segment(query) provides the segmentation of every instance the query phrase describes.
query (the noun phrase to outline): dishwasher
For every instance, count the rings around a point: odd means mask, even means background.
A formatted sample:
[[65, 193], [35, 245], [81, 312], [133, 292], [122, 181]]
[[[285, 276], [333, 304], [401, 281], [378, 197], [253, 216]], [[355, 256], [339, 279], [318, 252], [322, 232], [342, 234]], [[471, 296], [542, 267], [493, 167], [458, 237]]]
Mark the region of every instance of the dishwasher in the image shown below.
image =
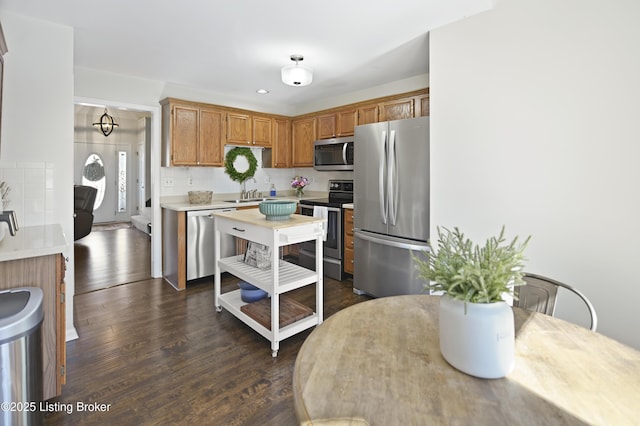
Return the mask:
[[[203, 277], [214, 275], [214, 244], [215, 240], [214, 221], [210, 214], [214, 212], [218, 212], [235, 211], [235, 208], [223, 208], [225, 209], [203, 210], [195, 210], [187, 212], [187, 239], [186, 243], [187, 247], [186, 253], [187, 269], [186, 267], [187, 280], [191, 280]], [[220, 249], [220, 258], [228, 257], [235, 254], [235, 239], [232, 235], [226, 234], [221, 234]]]

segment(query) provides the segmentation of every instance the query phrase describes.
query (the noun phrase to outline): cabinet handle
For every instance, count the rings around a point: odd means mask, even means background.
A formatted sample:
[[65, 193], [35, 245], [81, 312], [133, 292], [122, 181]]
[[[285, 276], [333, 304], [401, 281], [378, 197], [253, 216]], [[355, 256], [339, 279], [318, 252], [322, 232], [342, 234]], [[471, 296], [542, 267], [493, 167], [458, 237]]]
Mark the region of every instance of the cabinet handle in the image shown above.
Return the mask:
[[245, 229], [240, 229], [236, 227], [231, 228], [239, 232], [245, 232]]

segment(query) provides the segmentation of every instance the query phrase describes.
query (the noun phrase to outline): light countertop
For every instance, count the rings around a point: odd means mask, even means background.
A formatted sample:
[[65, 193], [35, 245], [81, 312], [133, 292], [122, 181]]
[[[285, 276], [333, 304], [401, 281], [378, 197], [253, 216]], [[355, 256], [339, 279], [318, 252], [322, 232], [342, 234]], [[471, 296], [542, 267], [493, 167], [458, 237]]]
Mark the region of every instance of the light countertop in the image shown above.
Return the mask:
[[7, 229], [4, 237], [0, 242], [0, 261], [6, 261], [61, 253], [66, 249], [67, 241], [60, 224], [50, 224], [47, 225], [20, 227], [15, 236], [11, 236]]
[[[177, 211], [184, 211], [207, 210], [244, 207], [257, 206], [262, 200], [237, 202], [227, 202], [223, 200], [231, 200], [240, 199], [239, 194], [223, 194], [216, 196], [209, 204], [190, 204], [187, 197], [177, 197], [177, 199], [170, 199], [161, 202], [161, 208]], [[307, 199], [327, 198], [327, 193], [319, 191], [308, 191], [300, 200], [294, 195], [281, 195], [274, 197], [265, 196], [264, 199], [271, 199], [293, 201], [299, 201]]]
[[288, 220], [267, 221], [265, 216], [256, 209], [248, 209], [246, 210], [241, 210], [226, 212], [212, 213], [217, 217], [225, 218], [237, 221], [267, 228], [276, 229], [286, 228], [309, 224], [325, 222], [327, 219], [296, 214], [292, 214]]

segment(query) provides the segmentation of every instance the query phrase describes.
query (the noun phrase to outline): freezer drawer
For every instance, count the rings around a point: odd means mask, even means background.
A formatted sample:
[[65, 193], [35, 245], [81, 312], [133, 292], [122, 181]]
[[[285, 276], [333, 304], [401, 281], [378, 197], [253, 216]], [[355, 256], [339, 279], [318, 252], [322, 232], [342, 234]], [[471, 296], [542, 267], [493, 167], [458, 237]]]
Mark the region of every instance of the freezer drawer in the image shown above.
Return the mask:
[[428, 249], [428, 243], [402, 239], [356, 230], [354, 234], [355, 255], [354, 270], [354, 292], [358, 294], [366, 294], [377, 297], [412, 294], [423, 294], [428, 293], [424, 288], [425, 281], [419, 278], [412, 257], [412, 251], [416, 252]]

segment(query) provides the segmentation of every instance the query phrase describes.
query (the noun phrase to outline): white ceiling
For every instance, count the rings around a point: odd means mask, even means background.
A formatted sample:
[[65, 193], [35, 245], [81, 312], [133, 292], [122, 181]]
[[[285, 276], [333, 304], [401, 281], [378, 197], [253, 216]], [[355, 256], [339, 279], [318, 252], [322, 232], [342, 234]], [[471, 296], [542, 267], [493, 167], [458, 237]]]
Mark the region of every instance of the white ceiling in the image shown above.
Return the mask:
[[[248, 103], [294, 106], [341, 95], [428, 73], [428, 32], [434, 28], [490, 8], [492, 0], [242, 0], [0, 0], [0, 9], [74, 27], [74, 65], [160, 81], [222, 95]], [[291, 63], [290, 54], [304, 54], [303, 64], [314, 70], [314, 82], [308, 87], [289, 87], [280, 82], [280, 68]], [[256, 90], [262, 88], [269, 90], [268, 95], [257, 95]]]

